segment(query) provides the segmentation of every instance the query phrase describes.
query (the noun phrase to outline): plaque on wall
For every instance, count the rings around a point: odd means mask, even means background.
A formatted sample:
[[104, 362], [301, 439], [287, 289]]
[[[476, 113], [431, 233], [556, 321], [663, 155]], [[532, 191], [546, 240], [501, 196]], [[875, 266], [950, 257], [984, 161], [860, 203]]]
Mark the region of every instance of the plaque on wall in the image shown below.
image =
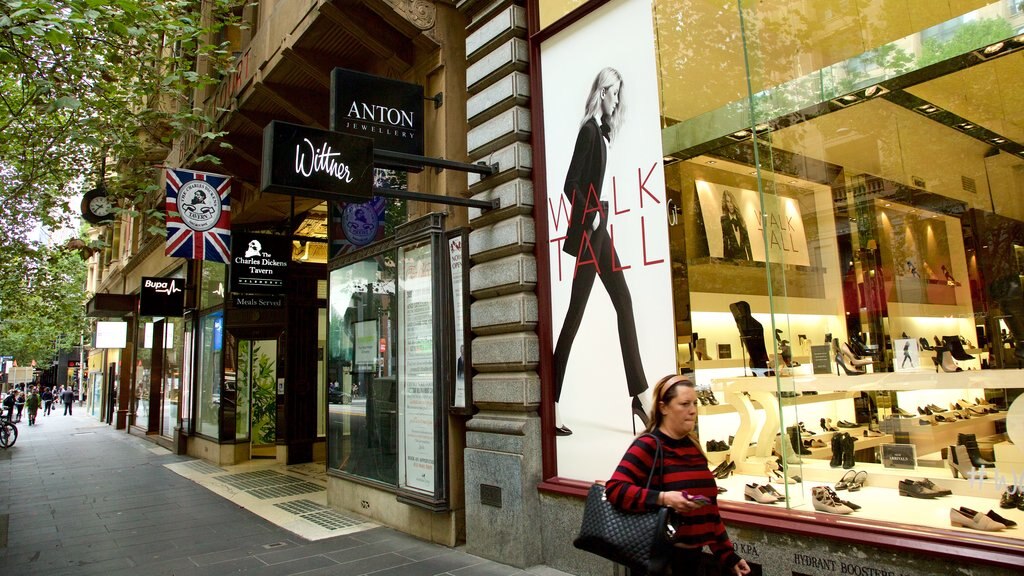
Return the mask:
[[731, 359], [731, 344], [718, 344], [718, 355], [720, 359]]
[[881, 457], [882, 463], [885, 468], [912, 469], [916, 468], [916, 447], [912, 444], [881, 444]]
[[831, 374], [832, 370], [831, 355], [831, 349], [830, 345], [811, 345], [811, 360], [814, 374]]

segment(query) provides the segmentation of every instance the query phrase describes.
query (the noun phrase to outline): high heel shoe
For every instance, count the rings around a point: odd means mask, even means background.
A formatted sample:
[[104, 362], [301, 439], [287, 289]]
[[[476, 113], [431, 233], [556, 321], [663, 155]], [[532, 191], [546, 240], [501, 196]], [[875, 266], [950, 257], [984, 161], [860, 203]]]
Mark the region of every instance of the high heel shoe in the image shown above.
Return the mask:
[[930, 345], [926, 337], [922, 337], [918, 339], [922, 349], [928, 351], [934, 351], [934, 346]]
[[959, 337], [957, 336], [945, 336], [944, 341], [947, 349], [955, 360], [963, 361], [972, 360], [976, 357], [967, 353], [964, 349]]
[[948, 446], [949, 455], [947, 461], [954, 478], [962, 477], [966, 479], [986, 479], [987, 475], [983, 469], [975, 468], [972, 464], [966, 446], [962, 445]]
[[697, 338], [695, 346], [695, 355], [698, 360], [713, 360], [713, 358], [708, 354], [707, 349], [706, 338]]
[[725, 459], [710, 473], [717, 478], [719, 474], [723, 472], [730, 464], [732, 464], [731, 458], [727, 455]]
[[936, 347], [935, 350], [937, 355], [933, 359], [936, 366], [936, 373], [941, 368], [943, 372], [959, 372], [963, 369], [956, 365], [953, 358], [944, 347]]
[[844, 342], [839, 344], [839, 348], [843, 355], [850, 365], [856, 367], [863, 366], [874, 363], [874, 361], [871, 357], [859, 356], [854, 354], [847, 343]]
[[726, 466], [714, 474], [715, 478], [720, 480], [728, 477], [732, 475], [736, 468], [735, 461], [730, 460]]
[[859, 375], [864, 374], [867, 372], [854, 368], [848, 367], [844, 360], [843, 355], [837, 343], [837, 339], [832, 341], [833, 347], [833, 351], [835, 355], [836, 368], [837, 376], [840, 375], [840, 368], [848, 375]]
[[[640, 418], [640, 419], [645, 430], [648, 425], [648, 416], [644, 409], [643, 405], [638, 396], [634, 396], [632, 402], [632, 415]], [[633, 430], [634, 436], [636, 433], [636, 425], [635, 427], [636, 418], [632, 418]]]

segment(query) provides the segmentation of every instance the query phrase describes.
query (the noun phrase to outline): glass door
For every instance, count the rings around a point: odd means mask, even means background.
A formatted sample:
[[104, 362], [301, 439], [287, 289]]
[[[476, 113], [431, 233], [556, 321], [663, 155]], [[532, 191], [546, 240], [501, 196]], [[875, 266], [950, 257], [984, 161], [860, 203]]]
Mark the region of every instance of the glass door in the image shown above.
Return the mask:
[[238, 339], [237, 344], [237, 399], [236, 439], [243, 440], [248, 436], [251, 440], [251, 458], [276, 458], [276, 374], [277, 343], [276, 339], [258, 340]]

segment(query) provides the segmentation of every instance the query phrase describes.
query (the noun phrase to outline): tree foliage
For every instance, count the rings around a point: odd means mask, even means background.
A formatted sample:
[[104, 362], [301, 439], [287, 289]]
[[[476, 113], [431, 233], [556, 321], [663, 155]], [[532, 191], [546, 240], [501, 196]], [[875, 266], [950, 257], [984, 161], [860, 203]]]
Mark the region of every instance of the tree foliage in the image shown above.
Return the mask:
[[[60, 255], [33, 240], [32, 231], [77, 227], [78, 207], [68, 203], [81, 192], [102, 183], [125, 210], [142, 205], [145, 192], [156, 188], [158, 167], [173, 139], [193, 130], [199, 141], [221, 136], [206, 130], [201, 108], [192, 99], [204, 87], [216, 83], [231, 68], [232, 58], [223, 34], [225, 27], [237, 26], [245, 0], [0, 0], [0, 163], [0, 261], [4, 270], [0, 288], [0, 352], [9, 353], [13, 348], [34, 357], [53, 344], [51, 330], [77, 330], [80, 326], [64, 320], [81, 317], [82, 293], [66, 282], [82, 281], [83, 263], [78, 255]], [[76, 295], [78, 311], [62, 310], [65, 295]]]
[[27, 251], [18, 259], [0, 261], [0, 290], [5, 295], [0, 312], [0, 351], [15, 358], [23, 366], [27, 366], [34, 360], [42, 367], [48, 366], [58, 351], [77, 344], [85, 325], [82, 310], [85, 285], [85, 269], [78, 254], [58, 248], [42, 247], [33, 251]]

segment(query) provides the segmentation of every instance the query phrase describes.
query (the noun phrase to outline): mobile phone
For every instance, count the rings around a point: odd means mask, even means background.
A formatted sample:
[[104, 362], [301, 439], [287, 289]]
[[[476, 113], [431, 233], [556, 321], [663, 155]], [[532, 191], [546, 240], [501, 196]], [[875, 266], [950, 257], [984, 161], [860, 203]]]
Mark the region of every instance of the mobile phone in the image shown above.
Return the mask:
[[692, 495], [685, 491], [681, 491], [683, 496], [690, 500], [698, 503], [703, 506], [711, 503], [709, 498], [705, 496], [701, 495]]

